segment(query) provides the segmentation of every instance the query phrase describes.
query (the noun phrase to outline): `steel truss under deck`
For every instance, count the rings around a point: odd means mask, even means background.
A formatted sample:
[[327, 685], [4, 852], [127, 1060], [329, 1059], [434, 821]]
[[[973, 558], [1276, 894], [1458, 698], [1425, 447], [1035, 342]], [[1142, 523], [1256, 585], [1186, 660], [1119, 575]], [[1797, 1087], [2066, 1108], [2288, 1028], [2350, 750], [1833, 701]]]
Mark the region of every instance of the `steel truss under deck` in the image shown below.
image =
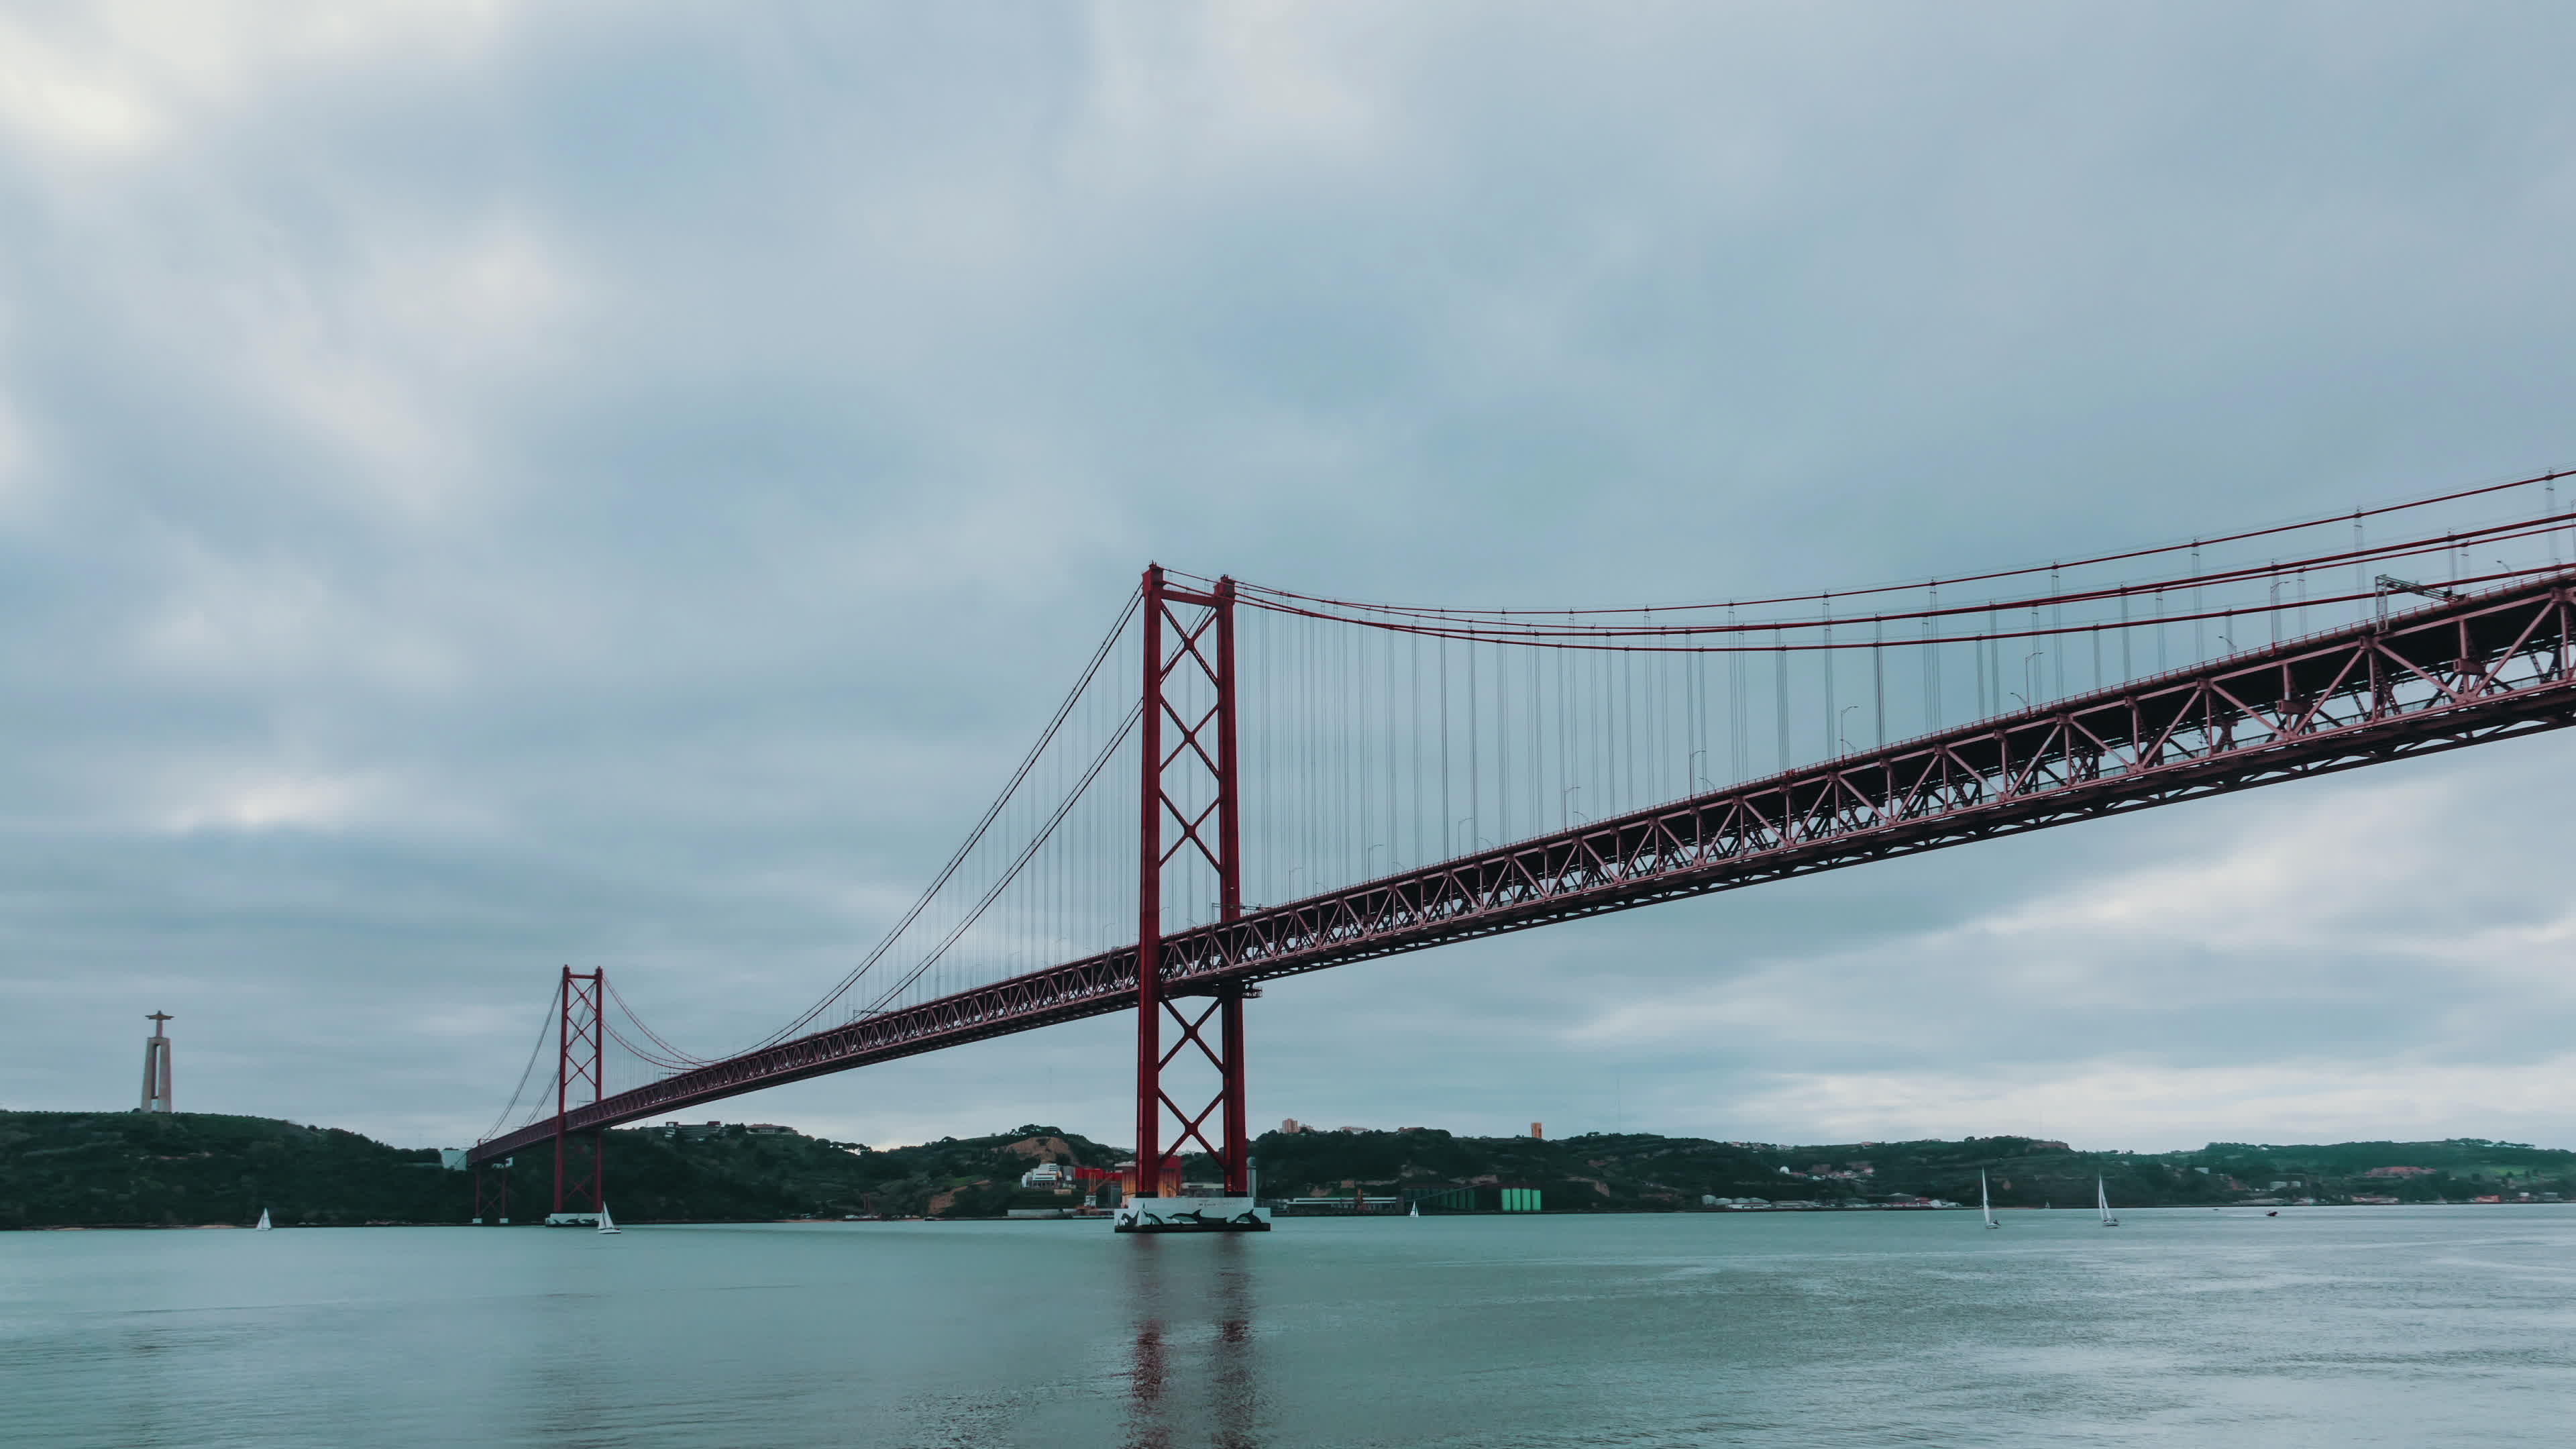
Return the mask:
[[[1267, 978], [2410, 757], [2576, 724], [2576, 684], [2570, 658], [2576, 570], [2176, 671], [1399, 874], [1172, 935], [1160, 940], [1160, 997], [1223, 996]], [[550, 1138], [832, 1072], [1136, 1006], [1136, 951], [1132, 946], [867, 1018], [665, 1078], [477, 1145], [473, 1160], [496, 1158]]]

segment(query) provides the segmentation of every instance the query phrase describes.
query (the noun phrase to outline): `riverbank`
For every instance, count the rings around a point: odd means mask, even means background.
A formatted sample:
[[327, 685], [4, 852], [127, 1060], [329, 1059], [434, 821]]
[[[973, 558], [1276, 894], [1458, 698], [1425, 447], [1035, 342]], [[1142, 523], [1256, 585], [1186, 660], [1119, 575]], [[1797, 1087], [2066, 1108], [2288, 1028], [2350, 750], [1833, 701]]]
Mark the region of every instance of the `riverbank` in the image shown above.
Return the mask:
[[[263, 1118], [210, 1114], [0, 1112], [0, 1228], [250, 1226], [265, 1209], [278, 1226], [462, 1225], [473, 1216], [472, 1179], [435, 1148], [401, 1149], [343, 1130]], [[1017, 1204], [1060, 1201], [1052, 1192], [1030, 1197], [1018, 1178], [1041, 1161], [1101, 1165], [1115, 1159], [1111, 1148], [1048, 1126], [883, 1150], [811, 1137], [782, 1128], [697, 1124], [612, 1130], [607, 1145], [611, 1207], [627, 1222], [762, 1222], [858, 1216], [1000, 1217]], [[552, 1204], [552, 1152], [522, 1153], [507, 1171], [513, 1220], [540, 1221]]]
[[[2099, 1178], [2119, 1207], [2548, 1202], [2576, 1198], [2576, 1153], [2483, 1139], [2295, 1145], [2212, 1144], [2192, 1151], [2151, 1154], [2079, 1151], [2064, 1143], [2017, 1136], [1799, 1146], [1634, 1134], [1485, 1138], [1417, 1129], [1268, 1132], [1252, 1143], [1265, 1199], [1362, 1200], [1383, 1211], [1493, 1211], [1504, 1188], [1536, 1189], [1544, 1213], [1797, 1212], [1858, 1208], [1920, 1209], [1976, 1201], [1981, 1173], [1998, 1209], [2089, 1207]], [[266, 1209], [279, 1226], [455, 1225], [473, 1216], [471, 1177], [435, 1148], [399, 1148], [339, 1129], [223, 1114], [0, 1113], [0, 1228], [249, 1226]], [[779, 1125], [703, 1123], [619, 1129], [608, 1134], [609, 1202], [623, 1222], [762, 1222], [853, 1218], [983, 1219], [1069, 1208], [1083, 1199], [1069, 1184], [1022, 1184], [1035, 1167], [1117, 1169], [1127, 1152], [1049, 1125], [887, 1149], [811, 1137]], [[552, 1153], [524, 1152], [508, 1171], [513, 1220], [540, 1221], [552, 1204]], [[1185, 1158], [1185, 1181], [1213, 1181], [1213, 1162]]]

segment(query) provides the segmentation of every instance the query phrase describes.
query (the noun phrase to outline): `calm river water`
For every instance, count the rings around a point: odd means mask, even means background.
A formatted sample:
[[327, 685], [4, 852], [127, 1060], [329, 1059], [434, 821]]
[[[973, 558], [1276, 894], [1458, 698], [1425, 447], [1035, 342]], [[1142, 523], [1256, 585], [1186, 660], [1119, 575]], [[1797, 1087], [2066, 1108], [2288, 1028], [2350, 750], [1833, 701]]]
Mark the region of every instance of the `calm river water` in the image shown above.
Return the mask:
[[1120, 1239], [1091, 1223], [778, 1225], [581, 1231], [420, 1229], [0, 1234], [0, 1443], [15, 1446], [836, 1446], [2307, 1445], [2564, 1444], [2576, 1395], [2576, 1207], [2133, 1211], [2108, 1232], [2079, 1212], [2013, 1213], [1991, 1233], [1971, 1213], [1289, 1220], [1265, 1238]]

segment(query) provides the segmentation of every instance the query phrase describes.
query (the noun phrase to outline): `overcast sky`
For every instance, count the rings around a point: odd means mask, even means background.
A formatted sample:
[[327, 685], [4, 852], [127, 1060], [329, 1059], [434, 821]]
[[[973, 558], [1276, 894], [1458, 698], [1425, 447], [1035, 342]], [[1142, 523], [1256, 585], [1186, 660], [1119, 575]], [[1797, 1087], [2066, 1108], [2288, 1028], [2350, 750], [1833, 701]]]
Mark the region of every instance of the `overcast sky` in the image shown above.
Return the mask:
[[[957, 841], [1150, 560], [1351, 596], [1504, 605], [1721, 598], [2013, 566], [2484, 482], [2574, 461], [2576, 12], [2548, 5], [1136, 5], [12, 3], [0, 20], [0, 1106], [131, 1107], [147, 1011], [173, 1011], [179, 1105], [346, 1125], [413, 1146], [469, 1141], [508, 1095], [560, 963], [602, 966], [666, 1036], [711, 1050], [783, 1023], [857, 958]], [[2566, 890], [2576, 737], [2551, 736], [1274, 983], [1252, 1011], [1252, 1115], [1474, 1131], [1636, 1128], [1789, 1142], [2034, 1131], [2098, 1149], [2463, 1133], [2576, 1146], [2576, 911]], [[706, 1110], [882, 1143], [1045, 1121], [1126, 1142], [1131, 1026], [1123, 1015], [836, 1077]]]

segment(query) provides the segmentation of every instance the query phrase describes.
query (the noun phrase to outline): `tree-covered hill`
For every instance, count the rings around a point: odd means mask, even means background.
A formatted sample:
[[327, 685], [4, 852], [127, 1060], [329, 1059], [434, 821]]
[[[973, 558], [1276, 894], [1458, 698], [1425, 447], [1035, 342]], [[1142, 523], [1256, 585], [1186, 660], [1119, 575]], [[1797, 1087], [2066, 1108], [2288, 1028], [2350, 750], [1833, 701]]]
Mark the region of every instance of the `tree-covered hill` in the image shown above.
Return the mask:
[[2274, 1194], [2331, 1202], [2383, 1197], [2412, 1202], [2469, 1201], [2482, 1196], [2576, 1196], [2576, 1153], [2470, 1139], [2425, 1143], [2370, 1142], [2312, 1146], [2213, 1144], [2197, 1151], [2160, 1154], [2075, 1151], [2060, 1143], [2017, 1137], [1791, 1146], [1632, 1134], [1591, 1134], [1556, 1140], [1456, 1137], [1435, 1128], [1400, 1131], [1268, 1133], [1255, 1145], [1265, 1196], [1423, 1194], [1447, 1187], [1497, 1184], [1538, 1187], [1548, 1211], [1647, 1211], [1697, 1207], [1708, 1197], [1839, 1204], [1923, 1197], [1973, 1202], [1982, 1169], [1998, 1207], [2088, 1206], [2098, 1174], [2115, 1202], [2131, 1206], [2221, 1204]]
[[437, 1151], [396, 1149], [349, 1132], [260, 1118], [212, 1114], [42, 1113], [0, 1113], [0, 1226], [251, 1224], [265, 1206], [278, 1222], [346, 1223], [463, 1221], [468, 1206], [462, 1176], [443, 1170]]
[[[349, 1132], [247, 1116], [119, 1113], [0, 1113], [0, 1227], [251, 1224], [265, 1207], [277, 1224], [464, 1223], [472, 1213], [470, 1175], [444, 1169], [436, 1149], [398, 1149]], [[849, 1214], [999, 1216], [1015, 1198], [1020, 1174], [1045, 1159], [1099, 1167], [1119, 1159], [1110, 1148], [1050, 1126], [1030, 1125], [1009, 1133], [878, 1151], [784, 1132], [752, 1135], [737, 1124], [711, 1136], [684, 1137], [656, 1127], [612, 1131], [607, 1148], [609, 1203], [629, 1221], [734, 1221]], [[552, 1149], [519, 1154], [510, 1173], [513, 1220], [540, 1220], [551, 1205]]]
[[[1056, 1127], [1031, 1123], [1007, 1133], [885, 1149], [813, 1138], [790, 1132], [755, 1135], [736, 1124], [713, 1136], [691, 1138], [652, 1128], [612, 1131], [608, 1148], [610, 1206], [623, 1221], [755, 1220], [818, 1215], [993, 1217], [1015, 1204], [1069, 1205], [1074, 1199], [1021, 1193], [1019, 1177], [1042, 1161], [1104, 1168], [1125, 1154]], [[520, 1154], [513, 1172], [513, 1203], [541, 1209], [548, 1201], [552, 1168], [550, 1147]]]
[[[2024, 1137], [1792, 1146], [1632, 1134], [1592, 1134], [1557, 1140], [1461, 1137], [1431, 1128], [1391, 1132], [1272, 1132], [1255, 1143], [1264, 1197], [1423, 1195], [1457, 1187], [1536, 1186], [1548, 1212], [1698, 1210], [1709, 1197], [1834, 1205], [1925, 1198], [1973, 1201], [1982, 1169], [2000, 1207], [2085, 1206], [2098, 1173], [2120, 1206], [2219, 1204], [2262, 1199], [2452, 1201], [2576, 1198], [2576, 1153], [2480, 1139], [2294, 1146], [2223, 1144], [2172, 1154], [2090, 1153]], [[235, 1115], [115, 1113], [0, 1113], [0, 1227], [250, 1224], [264, 1207], [278, 1224], [463, 1223], [471, 1213], [469, 1175], [444, 1169], [435, 1149], [397, 1149], [345, 1131]], [[1049, 1125], [886, 1150], [734, 1125], [708, 1133], [637, 1127], [608, 1134], [609, 1203], [624, 1221], [737, 1221], [848, 1215], [994, 1217], [1014, 1206], [1059, 1206], [1074, 1199], [1018, 1187], [1020, 1174], [1043, 1160], [1109, 1168], [1128, 1153]], [[510, 1173], [513, 1220], [540, 1221], [551, 1204], [551, 1150], [522, 1152]], [[1192, 1182], [1214, 1178], [1213, 1164], [1199, 1158], [1184, 1166]]]

